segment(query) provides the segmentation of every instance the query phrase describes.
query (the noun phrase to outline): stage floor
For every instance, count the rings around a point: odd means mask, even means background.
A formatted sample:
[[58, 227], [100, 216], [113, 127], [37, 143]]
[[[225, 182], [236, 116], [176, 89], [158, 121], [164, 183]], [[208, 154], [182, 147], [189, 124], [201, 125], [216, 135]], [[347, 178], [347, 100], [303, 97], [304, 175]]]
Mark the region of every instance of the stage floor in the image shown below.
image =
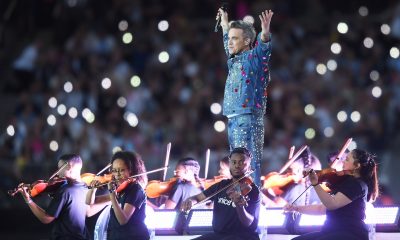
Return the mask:
[[[386, 233], [378, 232], [376, 235], [376, 239], [374, 240], [399, 240], [400, 238], [400, 234], [399, 232], [393, 233]], [[197, 237], [196, 235], [189, 235], [185, 236], [155, 236], [154, 240], [188, 240]], [[270, 234], [266, 236], [265, 240], [289, 240], [297, 236], [298, 235], [290, 235], [274, 234]]]

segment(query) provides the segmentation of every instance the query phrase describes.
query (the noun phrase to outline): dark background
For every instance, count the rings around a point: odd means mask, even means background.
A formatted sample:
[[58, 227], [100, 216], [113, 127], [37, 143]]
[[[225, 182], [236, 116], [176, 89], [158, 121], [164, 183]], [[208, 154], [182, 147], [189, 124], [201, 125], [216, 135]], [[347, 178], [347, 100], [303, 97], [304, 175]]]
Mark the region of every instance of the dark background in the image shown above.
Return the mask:
[[[214, 122], [226, 119], [220, 114], [214, 114], [209, 110], [212, 103], [222, 103], [226, 68], [226, 60], [222, 45], [221, 33], [214, 33], [215, 16], [221, 1], [207, 0], [136, 1], [76, 0], [0, 1], [0, 198], [1, 215], [4, 222], [2, 233], [19, 231], [21, 225], [46, 237], [48, 226], [43, 226], [35, 219], [19, 196], [12, 198], [5, 193], [21, 182], [31, 182], [49, 177], [56, 168], [57, 158], [63, 153], [74, 152], [80, 154], [84, 160], [84, 172], [97, 172], [109, 162], [113, 147], [118, 146], [141, 153], [148, 170], [161, 167], [164, 163], [166, 144], [172, 142], [169, 178], [178, 158], [193, 156], [199, 160], [203, 177], [206, 148], [212, 149], [208, 178], [217, 175], [218, 160], [228, 153], [227, 133], [214, 131]], [[400, 6], [397, 1], [331, 1], [305, 0], [229, 1], [229, 19], [241, 19], [248, 14], [254, 16], [256, 30], [260, 31], [258, 15], [263, 10], [270, 9], [274, 11], [271, 27], [272, 36], [271, 79], [268, 91], [269, 100], [266, 118], [265, 148], [262, 175], [277, 170], [286, 162], [289, 147], [307, 144], [325, 167], [328, 153], [339, 150], [348, 137], [352, 137], [359, 147], [377, 155], [382, 196], [376, 204], [399, 203], [400, 197], [398, 172], [400, 168], [397, 158], [400, 144], [399, 130], [400, 102], [400, 58], [390, 58], [389, 52], [392, 47], [400, 48]], [[75, 107], [79, 113], [77, 118], [61, 115], [47, 103], [51, 97], [57, 98], [57, 104], [63, 104], [68, 108]], [[348, 115], [357, 110], [361, 115], [360, 122], [338, 122], [337, 113], [343, 109]], [[337, 69], [320, 76], [315, 70], [318, 63], [326, 64], [331, 58], [337, 62]], [[127, 111], [136, 114], [139, 122], [135, 127], [130, 126], [123, 116]], [[94, 123], [88, 123], [80, 113], [88, 107], [96, 117]], [[346, 34], [340, 34], [336, 29], [338, 22], [346, 22], [350, 28]], [[329, 50], [333, 42], [341, 43], [342, 52], [336, 56]], [[121, 38], [125, 32], [133, 33], [133, 42], [124, 45]], [[314, 115], [306, 115], [303, 108], [308, 104], [313, 104], [317, 110]], [[163, 64], [158, 61], [160, 51], [168, 51], [169, 61]], [[160, 20], [168, 20], [168, 31], [160, 32], [157, 27]], [[141, 78], [141, 86], [135, 87], [130, 86], [130, 78], [135, 75]], [[379, 99], [372, 96], [371, 91], [377, 85], [383, 90]], [[364, 48], [363, 41], [368, 36], [375, 42], [372, 48]], [[111, 87], [105, 91], [100, 82], [107, 77], [111, 79]], [[315, 138], [307, 139], [304, 132], [309, 128], [315, 129]], [[391, 33], [386, 35], [381, 32], [382, 23], [391, 27]], [[63, 88], [66, 82], [72, 83], [73, 91], [67, 94]], [[49, 114], [55, 115], [56, 123], [53, 127], [47, 123]], [[128, 28], [122, 31], [117, 28], [121, 20], [128, 22]], [[121, 107], [117, 104], [119, 97], [125, 97], [128, 105]], [[327, 126], [334, 130], [333, 136], [327, 137], [323, 132]], [[367, 7], [368, 15], [360, 16], [359, 11], [361, 6]], [[49, 199], [44, 196], [35, 200], [45, 206]], [[50, 149], [51, 140], [59, 143], [56, 152]], [[373, 81], [370, 74], [374, 71], [379, 73], [378, 79]], [[11, 125], [16, 133], [10, 137], [7, 131]], [[161, 179], [161, 174], [152, 174], [149, 179]]]

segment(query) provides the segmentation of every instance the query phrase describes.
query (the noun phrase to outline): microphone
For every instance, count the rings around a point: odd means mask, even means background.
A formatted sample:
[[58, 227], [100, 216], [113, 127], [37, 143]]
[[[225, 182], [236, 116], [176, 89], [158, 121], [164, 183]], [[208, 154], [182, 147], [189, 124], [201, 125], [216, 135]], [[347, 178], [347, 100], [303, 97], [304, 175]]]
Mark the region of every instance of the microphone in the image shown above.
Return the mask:
[[[218, 18], [217, 18], [214, 30], [214, 32], [218, 32], [218, 27], [220, 26], [221, 18], [220, 14]], [[227, 11], [227, 4], [228, 6], [227, 2], [223, 2], [221, 8], [222, 10]]]

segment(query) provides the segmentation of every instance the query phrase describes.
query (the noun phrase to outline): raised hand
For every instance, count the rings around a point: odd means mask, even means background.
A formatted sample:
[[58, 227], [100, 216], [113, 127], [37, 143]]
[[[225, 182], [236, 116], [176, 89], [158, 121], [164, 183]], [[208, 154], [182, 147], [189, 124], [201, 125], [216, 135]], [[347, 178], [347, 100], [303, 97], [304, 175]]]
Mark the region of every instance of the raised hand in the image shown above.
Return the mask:
[[259, 16], [261, 23], [261, 30], [262, 28], [261, 37], [262, 41], [265, 42], [269, 40], [270, 26], [270, 24], [273, 14], [272, 10], [266, 10], [259, 15]]
[[216, 18], [216, 19], [221, 18], [220, 24], [223, 30], [226, 31], [227, 31], [228, 27], [229, 27], [228, 14], [228, 13], [221, 8], [219, 8], [218, 11]]

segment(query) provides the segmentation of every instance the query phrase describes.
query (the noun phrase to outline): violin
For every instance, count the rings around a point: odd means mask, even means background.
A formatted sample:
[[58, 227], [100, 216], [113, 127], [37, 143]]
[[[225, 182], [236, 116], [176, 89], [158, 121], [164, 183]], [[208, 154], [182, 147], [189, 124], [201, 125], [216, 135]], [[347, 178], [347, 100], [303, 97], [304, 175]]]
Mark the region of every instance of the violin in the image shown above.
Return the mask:
[[151, 198], [156, 198], [162, 196], [160, 195], [165, 195], [172, 190], [173, 187], [179, 179], [180, 178], [174, 177], [172, 178], [171, 178], [167, 181], [163, 182], [158, 180], [153, 180], [149, 181], [147, 185], [145, 190], [148, 197]]
[[276, 196], [278, 196], [284, 193], [286, 188], [297, 181], [296, 178], [295, 174], [292, 173], [280, 174], [277, 172], [271, 172], [264, 177], [263, 188], [264, 189], [271, 189], [275, 195]]
[[232, 191], [236, 191], [240, 192], [242, 196], [247, 196], [247, 195], [251, 190], [252, 189], [251, 185], [253, 182], [249, 175], [254, 172], [254, 170], [250, 170], [240, 178], [233, 181], [227, 185], [218, 190], [212, 194], [201, 201], [196, 203], [192, 207], [201, 205], [205, 203], [212, 198], [223, 191], [228, 191], [226, 192]]
[[67, 183], [67, 179], [65, 178], [60, 178], [56, 177], [48, 181], [44, 180], [38, 180], [34, 182], [31, 184], [21, 184], [16, 188], [12, 190], [9, 190], [8, 193], [10, 196], [14, 196], [23, 188], [28, 188], [28, 193], [31, 197], [35, 197], [43, 193], [48, 193], [50, 196], [62, 186]]
[[331, 168], [327, 168], [325, 169], [319, 170], [315, 170], [307, 171], [303, 172], [304, 177], [305, 176], [309, 175], [311, 171], [314, 171], [318, 177], [318, 183], [327, 183], [331, 186], [334, 186], [344, 180], [344, 176], [350, 175], [354, 174], [352, 170], [346, 170], [338, 171], [335, 169]]
[[116, 189], [116, 193], [120, 193], [125, 190], [127, 186], [128, 186], [132, 183], [136, 182], [136, 178], [129, 178], [125, 180], [120, 184], [118, 185]]
[[231, 188], [232, 189], [238, 192], [243, 196], [247, 196], [252, 189], [251, 185], [253, 182], [253, 180], [249, 177], [244, 177], [244, 178], [240, 180], [237, 184], [234, 184], [229, 190], [228, 188], [228, 192]]
[[85, 174], [81, 174], [81, 180], [90, 188], [91, 188], [91, 184], [93, 181], [97, 181], [99, 185], [100, 184], [105, 185], [111, 181], [112, 181], [112, 174], [105, 174], [101, 176], [96, 175], [98, 174], [87, 173], [83, 173]]
[[210, 179], [201, 179], [201, 181], [204, 185], [204, 188], [207, 189], [213, 185], [225, 179], [227, 179], [226, 176], [218, 175], [220, 176], [214, 176], [214, 178]]

